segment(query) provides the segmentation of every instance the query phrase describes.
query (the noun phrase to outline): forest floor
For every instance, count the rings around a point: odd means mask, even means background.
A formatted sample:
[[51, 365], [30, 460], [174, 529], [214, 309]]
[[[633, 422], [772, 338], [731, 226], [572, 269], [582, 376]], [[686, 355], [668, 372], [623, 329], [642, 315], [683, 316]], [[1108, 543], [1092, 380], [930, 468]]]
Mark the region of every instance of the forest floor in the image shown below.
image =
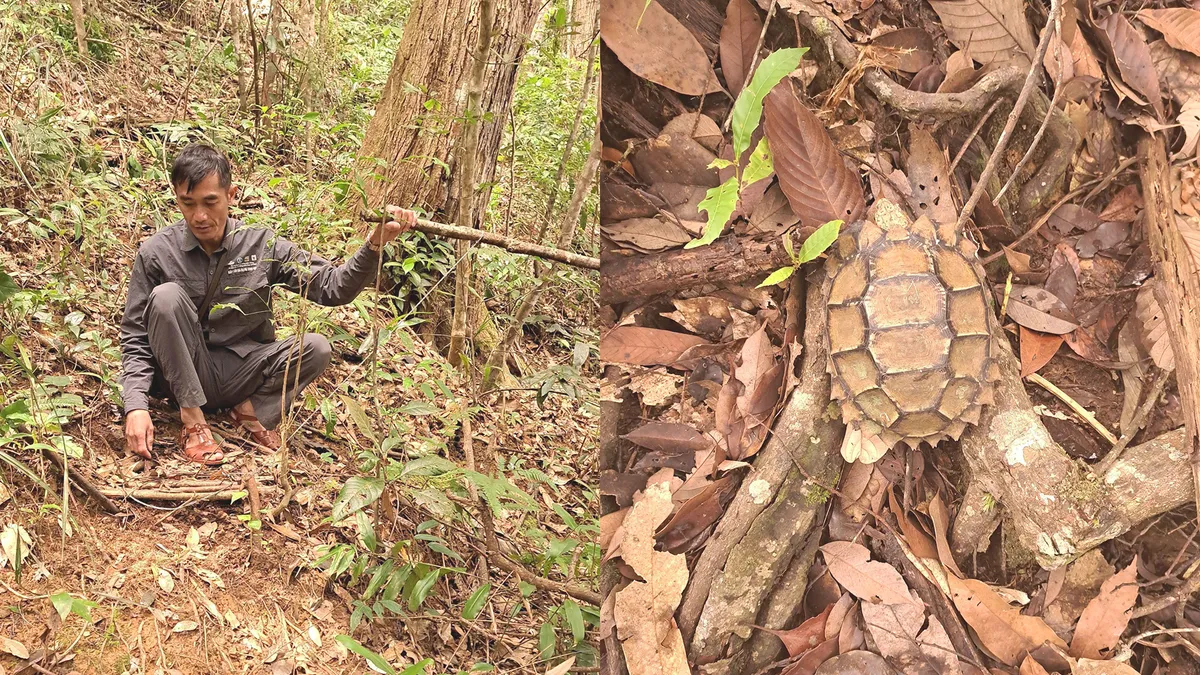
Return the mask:
[[[417, 672], [543, 672], [568, 655], [594, 667], [597, 609], [560, 593], [539, 589], [487, 563], [476, 488], [490, 504], [500, 552], [541, 578], [591, 589], [598, 562], [593, 492], [582, 478], [594, 469], [597, 413], [589, 282], [569, 273], [549, 292], [519, 347], [526, 373], [489, 397], [414, 333], [423, 305], [400, 316], [370, 290], [345, 308], [318, 308], [279, 293], [274, 300], [282, 337], [304, 329], [325, 333], [334, 343], [333, 366], [307, 390], [288, 421], [286, 465], [292, 491], [279, 486], [282, 454], [266, 452], [217, 422], [228, 449], [224, 466], [207, 469], [178, 458], [178, 412], [155, 402], [155, 461], [143, 462], [125, 452], [117, 386], [120, 359], [117, 336], [128, 272], [139, 242], [176, 218], [165, 179], [168, 157], [192, 139], [237, 148], [233, 180], [243, 188], [232, 215], [271, 223], [318, 255], [340, 259], [360, 245], [366, 232], [344, 213], [345, 174], [399, 40], [403, 3], [345, 3], [337, 20], [338, 70], [330, 81], [331, 109], [307, 118], [278, 109], [277, 134], [255, 145], [250, 114], [239, 112], [227, 45], [201, 17], [157, 16], [134, 3], [117, 2], [109, 15], [90, 19], [92, 55], [79, 59], [66, 5], [43, 3], [0, 10], [0, 69], [4, 69], [4, 161], [0, 163], [0, 264], [4, 336], [0, 383], [4, 568], [0, 570], [0, 672], [125, 673], [368, 672], [367, 659], [384, 659], [378, 668]], [[512, 311], [529, 274], [525, 260], [485, 251], [478, 258], [488, 284], [488, 303], [497, 317]], [[508, 186], [498, 186], [490, 213], [510, 213], [515, 235], [534, 229], [546, 189], [520, 169]], [[397, 294], [409, 300], [452, 292], [444, 246], [408, 248], [417, 272]], [[113, 497], [116, 514], [78, 491], [64, 504], [61, 474], [38, 447], [63, 449], [73, 470]], [[584, 65], [552, 54], [530, 65], [524, 79], [578, 91]], [[462, 420], [470, 417], [475, 451], [497, 459], [489, 475], [466, 471]], [[570, 116], [577, 93], [561, 96], [561, 110], [524, 100], [518, 90], [518, 125], [522, 109]], [[565, 134], [534, 139], [526, 147], [556, 158]], [[373, 326], [381, 328], [377, 353], [370, 349]]]
[[[1200, 673], [1199, 546], [1194, 482], [1200, 245], [1196, 126], [1189, 113], [1200, 96], [1200, 11], [1179, 3], [971, 0], [918, 2], [815, 0], [611, 0], [602, 23], [602, 308], [601, 541], [604, 554], [602, 629], [606, 673], [702, 672], [708, 675], [878, 673]], [[665, 590], [645, 600], [646, 585]]]

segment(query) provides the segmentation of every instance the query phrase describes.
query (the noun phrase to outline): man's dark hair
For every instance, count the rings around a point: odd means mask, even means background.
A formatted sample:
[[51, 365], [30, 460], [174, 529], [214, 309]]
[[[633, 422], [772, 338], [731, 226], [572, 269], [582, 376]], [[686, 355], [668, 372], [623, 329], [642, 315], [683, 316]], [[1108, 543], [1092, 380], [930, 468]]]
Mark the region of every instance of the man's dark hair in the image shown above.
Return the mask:
[[231, 167], [227, 157], [210, 146], [199, 143], [194, 143], [187, 146], [174, 160], [170, 175], [172, 186], [177, 187], [186, 182], [186, 192], [191, 192], [196, 184], [215, 172], [217, 176], [220, 187], [227, 188], [231, 185]]

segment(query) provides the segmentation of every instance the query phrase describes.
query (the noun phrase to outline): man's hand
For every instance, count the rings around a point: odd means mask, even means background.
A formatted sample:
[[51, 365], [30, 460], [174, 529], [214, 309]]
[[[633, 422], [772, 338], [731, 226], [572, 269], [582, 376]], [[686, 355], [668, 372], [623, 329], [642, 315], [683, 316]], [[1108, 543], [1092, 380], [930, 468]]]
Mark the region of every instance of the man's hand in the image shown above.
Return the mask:
[[151, 459], [151, 455], [154, 436], [154, 427], [148, 410], [135, 410], [129, 412], [126, 417], [126, 428], [125, 433], [128, 449], [134, 453], [146, 459]]
[[368, 238], [368, 242], [375, 247], [380, 247], [393, 240], [400, 235], [409, 230], [416, 224], [417, 216], [414, 211], [391, 205], [387, 205], [386, 210], [393, 219], [376, 227]]

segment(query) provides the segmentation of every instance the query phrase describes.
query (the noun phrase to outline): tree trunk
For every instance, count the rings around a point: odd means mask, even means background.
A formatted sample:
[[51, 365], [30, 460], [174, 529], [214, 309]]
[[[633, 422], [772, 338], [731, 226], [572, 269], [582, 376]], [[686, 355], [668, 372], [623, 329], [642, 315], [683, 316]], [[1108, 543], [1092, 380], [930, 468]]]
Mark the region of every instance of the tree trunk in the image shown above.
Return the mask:
[[242, 27], [244, 12], [243, 3], [239, 0], [233, 0], [230, 5], [230, 28], [234, 53], [235, 65], [237, 76], [238, 107], [239, 111], [245, 110], [249, 91], [249, 85], [246, 70], [246, 65], [243, 58]]
[[[489, 356], [484, 369], [484, 390], [490, 388], [495, 380], [495, 373], [504, 366], [507, 354], [521, 332], [526, 318], [544, 290], [552, 281], [558, 268], [558, 263], [552, 263], [542, 274], [536, 286], [531, 290], [517, 310], [503, 338]], [[564, 250], [569, 249], [574, 238], [583, 204], [592, 187], [599, 163], [602, 145], [597, 132], [589, 154], [570, 200], [556, 247]]]
[[[587, 55], [588, 64], [581, 94], [579, 99], [570, 131], [560, 161], [535, 242], [542, 243], [546, 230], [552, 217], [559, 190], [567, 164], [573, 151], [584, 109], [591, 96], [591, 86], [595, 71], [595, 52], [589, 48]], [[539, 276], [539, 268], [535, 262], [534, 269], [535, 276]]]
[[70, 0], [70, 6], [74, 22], [75, 34], [79, 54], [81, 58], [86, 57], [88, 53], [84, 10], [82, 0]]
[[[358, 168], [365, 178], [368, 206], [377, 210], [387, 203], [425, 209], [433, 220], [452, 219], [457, 213], [456, 201], [461, 191], [460, 178], [453, 169], [452, 145], [461, 135], [460, 127], [466, 107], [466, 86], [478, 29], [478, 15], [471, 0], [414, 0], [392, 68], [365, 135]], [[494, 179], [497, 154], [511, 102], [516, 77], [540, 4], [535, 0], [496, 0], [492, 47], [479, 106], [490, 118], [480, 121], [476, 182], [489, 185]], [[471, 219], [477, 224], [490, 192], [482, 191]]]
[[[457, 209], [456, 226], [468, 229], [474, 225], [473, 212], [476, 183], [477, 152], [480, 135], [480, 103], [494, 20], [493, 0], [480, 0], [478, 40], [470, 73], [466, 111], [457, 156], [457, 163], [460, 173], [460, 196]], [[458, 240], [456, 244], [455, 292], [451, 336], [446, 359], [453, 365], [467, 365], [460, 357], [466, 337], [471, 302], [469, 292], [471, 287], [472, 267], [471, 242]]]
[[571, 30], [568, 43], [571, 56], [578, 57], [588, 52], [599, 28], [599, 0], [572, 0], [570, 16]]

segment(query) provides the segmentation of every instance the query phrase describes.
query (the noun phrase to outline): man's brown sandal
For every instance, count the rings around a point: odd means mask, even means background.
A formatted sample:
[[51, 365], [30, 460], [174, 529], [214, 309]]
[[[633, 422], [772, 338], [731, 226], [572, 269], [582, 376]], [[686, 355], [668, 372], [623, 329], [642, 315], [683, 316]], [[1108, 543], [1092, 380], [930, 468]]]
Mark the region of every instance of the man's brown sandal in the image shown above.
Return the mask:
[[255, 443], [273, 450], [278, 450], [281, 445], [281, 439], [278, 433], [273, 430], [264, 429], [255, 431], [247, 429], [243, 425], [244, 422], [260, 422], [256, 416], [241, 413], [235, 409], [230, 409], [229, 414], [231, 419], [236, 427], [248, 432]]
[[[224, 456], [218, 445], [212, 439], [209, 425], [202, 423], [184, 425], [181, 431], [179, 443], [185, 457], [191, 461], [210, 466], [215, 466], [223, 463]], [[188, 439], [193, 436], [200, 436], [202, 441], [188, 447]], [[209, 437], [204, 439], [205, 431], [209, 431]]]

